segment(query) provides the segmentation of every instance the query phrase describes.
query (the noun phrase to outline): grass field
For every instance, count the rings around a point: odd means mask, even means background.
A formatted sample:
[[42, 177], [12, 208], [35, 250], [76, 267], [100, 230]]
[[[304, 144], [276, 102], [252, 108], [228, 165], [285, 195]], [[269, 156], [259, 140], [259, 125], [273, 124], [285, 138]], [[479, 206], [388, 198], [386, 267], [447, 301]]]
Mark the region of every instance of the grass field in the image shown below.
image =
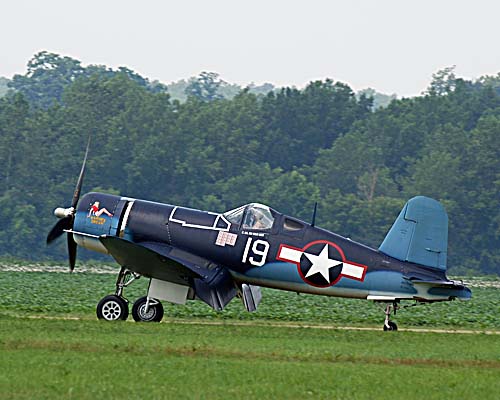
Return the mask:
[[[166, 322], [161, 324], [138, 324], [130, 322], [107, 323], [95, 320], [95, 305], [101, 297], [113, 291], [115, 277], [109, 274], [81, 273], [0, 272], [0, 399], [112, 398], [121, 399], [189, 399], [241, 398], [408, 399], [498, 399], [500, 391], [500, 335], [337, 330], [334, 326], [382, 326], [383, 314], [375, 305], [365, 301], [329, 298], [266, 290], [258, 313], [246, 313], [236, 298], [222, 314], [211, 311], [209, 307], [199, 302], [189, 303], [187, 307], [166, 305]], [[413, 327], [500, 330], [500, 299], [496, 281], [474, 284], [472, 301], [435, 304], [403, 310], [396, 319], [400, 327]], [[131, 300], [144, 295], [147, 280], [139, 280], [126, 293]], [[295, 328], [275, 324], [325, 324], [333, 329]], [[220, 323], [216, 325], [201, 324], [197, 321]]]
[[0, 316], [0, 398], [52, 399], [57, 398], [171, 398], [331, 398], [380, 399], [384, 398], [429, 399], [468, 398], [497, 399], [500, 388], [500, 348], [498, 335], [437, 334], [402, 332], [397, 333], [345, 331], [276, 327], [182, 325], [173, 323], [153, 324], [115, 323], [80, 320], [30, 320]]

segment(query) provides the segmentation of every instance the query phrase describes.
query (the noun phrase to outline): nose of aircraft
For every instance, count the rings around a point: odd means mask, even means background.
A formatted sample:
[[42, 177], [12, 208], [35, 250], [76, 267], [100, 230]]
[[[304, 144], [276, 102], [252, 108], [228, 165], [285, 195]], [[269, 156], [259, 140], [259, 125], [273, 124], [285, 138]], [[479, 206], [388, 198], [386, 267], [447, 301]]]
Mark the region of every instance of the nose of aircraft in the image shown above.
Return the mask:
[[[89, 136], [84, 158], [72, 199], [71, 206], [67, 208], [56, 208], [54, 215], [60, 219], [51, 229], [47, 236], [46, 243], [50, 244], [64, 233], [65, 231], [72, 230], [74, 223], [74, 212], [79, 200], [82, 187], [88, 153], [90, 145], [90, 141], [91, 137]], [[73, 271], [75, 266], [77, 250], [77, 245], [74, 241], [71, 234], [68, 231], [67, 236], [67, 243], [70, 271]]]

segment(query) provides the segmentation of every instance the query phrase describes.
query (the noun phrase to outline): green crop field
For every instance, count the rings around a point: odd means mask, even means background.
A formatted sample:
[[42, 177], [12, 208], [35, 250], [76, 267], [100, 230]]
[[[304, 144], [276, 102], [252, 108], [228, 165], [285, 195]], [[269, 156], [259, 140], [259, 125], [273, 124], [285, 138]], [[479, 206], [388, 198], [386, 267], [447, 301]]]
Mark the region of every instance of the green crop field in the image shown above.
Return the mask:
[[[179, 319], [227, 320], [319, 323], [323, 324], [382, 327], [384, 315], [380, 307], [368, 301], [309, 295], [304, 295], [268, 289], [263, 289], [263, 299], [256, 313], [247, 313], [240, 300], [235, 298], [223, 312], [215, 312], [207, 305], [198, 301], [188, 302], [186, 306], [165, 304], [165, 319]], [[59, 315], [95, 319], [95, 306], [102, 297], [113, 292], [116, 276], [108, 273], [80, 273], [6, 272], [0, 270], [0, 314], [17, 316], [40, 315]], [[400, 327], [414, 327], [500, 330], [500, 290], [496, 287], [500, 282], [493, 280], [480, 281], [474, 280], [473, 299], [467, 303], [459, 301], [421, 305], [400, 310], [395, 318]], [[125, 295], [132, 302], [137, 298], [145, 295], [148, 281], [140, 278], [125, 290]]]
[[[308, 296], [263, 289], [263, 299], [257, 313], [247, 313], [237, 298], [220, 314], [199, 302], [191, 302], [185, 307], [165, 304], [166, 318], [162, 324], [139, 324], [131, 322], [109, 323], [95, 320], [95, 306], [100, 298], [114, 290], [115, 275], [99, 273], [62, 273], [6, 271], [0, 269], [0, 399], [113, 398], [153, 399], [278, 398], [370, 399], [402, 398], [407, 399], [436, 399], [459, 398], [497, 399], [500, 392], [500, 335], [480, 333], [469, 334], [366, 331], [335, 329], [342, 326], [381, 327], [384, 315], [377, 306], [367, 301]], [[396, 320], [401, 328], [434, 328], [500, 331], [500, 302], [497, 279], [474, 279], [473, 284], [473, 301], [442, 303], [408, 308], [398, 313]], [[127, 289], [126, 295], [131, 301], [145, 294], [147, 281], [141, 279]]]

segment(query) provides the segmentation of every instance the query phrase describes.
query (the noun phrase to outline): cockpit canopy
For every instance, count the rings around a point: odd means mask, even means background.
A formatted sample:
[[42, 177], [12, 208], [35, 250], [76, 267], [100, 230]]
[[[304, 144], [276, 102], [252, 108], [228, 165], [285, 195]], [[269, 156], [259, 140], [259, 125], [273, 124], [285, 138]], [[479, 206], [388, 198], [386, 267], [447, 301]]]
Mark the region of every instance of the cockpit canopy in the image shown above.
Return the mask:
[[251, 203], [226, 212], [224, 216], [228, 221], [237, 225], [241, 225], [242, 228], [256, 230], [268, 230], [272, 228], [274, 221], [274, 216], [275, 212], [267, 206], [259, 203]]

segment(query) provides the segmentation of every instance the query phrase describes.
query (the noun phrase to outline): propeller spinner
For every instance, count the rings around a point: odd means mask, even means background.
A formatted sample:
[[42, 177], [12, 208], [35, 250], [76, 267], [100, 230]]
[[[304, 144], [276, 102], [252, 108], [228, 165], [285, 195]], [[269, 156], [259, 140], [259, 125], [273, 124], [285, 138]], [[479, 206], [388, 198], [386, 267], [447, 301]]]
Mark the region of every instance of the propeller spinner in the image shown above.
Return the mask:
[[[84, 158], [73, 196], [71, 206], [67, 208], [63, 208], [59, 207], [54, 210], [54, 215], [60, 219], [52, 228], [48, 234], [46, 241], [47, 245], [51, 244], [51, 243], [63, 234], [64, 232], [73, 228], [76, 207], [79, 200], [84, 177], [87, 158], [91, 140], [91, 137], [89, 136]], [[73, 239], [71, 233], [67, 231], [67, 244], [69, 260], [70, 270], [72, 272], [75, 266], [77, 250], [77, 245]]]

